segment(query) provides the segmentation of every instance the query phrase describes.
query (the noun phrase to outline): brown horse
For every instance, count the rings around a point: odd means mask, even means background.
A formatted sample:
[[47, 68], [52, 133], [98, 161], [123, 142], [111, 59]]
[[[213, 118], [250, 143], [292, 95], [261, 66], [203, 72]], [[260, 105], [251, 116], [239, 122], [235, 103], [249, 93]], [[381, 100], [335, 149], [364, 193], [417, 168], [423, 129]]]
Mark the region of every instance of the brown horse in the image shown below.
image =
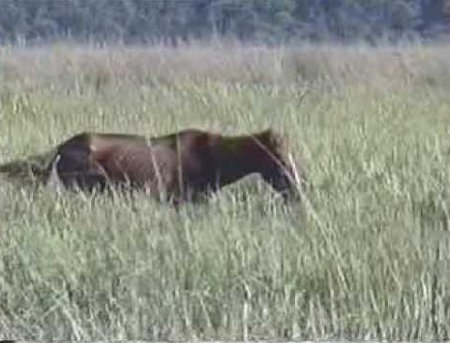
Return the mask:
[[[194, 129], [189, 129], [165, 136], [148, 138], [136, 135], [93, 133], [84, 133], [78, 134], [57, 146], [54, 152], [45, 155], [48, 159], [44, 168], [39, 168], [34, 164], [29, 164], [29, 170], [34, 177], [45, 183], [60, 183], [70, 189], [92, 190], [97, 189], [104, 190], [108, 185], [131, 189], [143, 189], [153, 196], [176, 203], [188, 200], [195, 200], [206, 194], [213, 192], [250, 174], [257, 173], [286, 199], [300, 199], [299, 189], [302, 185], [296, 182], [293, 168], [284, 155], [282, 138], [270, 129], [249, 135], [227, 136]], [[0, 171], [14, 177], [17, 172], [22, 169], [24, 162], [15, 162], [0, 165]], [[302, 183], [305, 176], [300, 173]]]

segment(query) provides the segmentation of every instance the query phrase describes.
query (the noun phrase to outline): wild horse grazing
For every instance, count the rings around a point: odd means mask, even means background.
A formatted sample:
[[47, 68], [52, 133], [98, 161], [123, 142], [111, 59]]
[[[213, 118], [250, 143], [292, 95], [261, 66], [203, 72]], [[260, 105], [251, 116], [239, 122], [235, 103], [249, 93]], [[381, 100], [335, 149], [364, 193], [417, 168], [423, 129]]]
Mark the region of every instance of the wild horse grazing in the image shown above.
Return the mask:
[[45, 184], [57, 182], [69, 189], [93, 190], [97, 189], [104, 190], [108, 185], [120, 188], [145, 190], [154, 197], [175, 203], [190, 200], [194, 201], [207, 194], [213, 192], [250, 174], [257, 173], [287, 200], [300, 198], [299, 188], [301, 185], [296, 182], [292, 165], [286, 161], [282, 138], [270, 129], [249, 135], [227, 136], [194, 129], [189, 129], [165, 136], [148, 138], [135, 135], [96, 133], [84, 133], [78, 134], [57, 146], [52, 152], [34, 156], [36, 160], [40, 160], [44, 165], [40, 167], [37, 162], [14, 161], [0, 166], [0, 171], [14, 178], [19, 171], [23, 173], [24, 165], [35, 179]]

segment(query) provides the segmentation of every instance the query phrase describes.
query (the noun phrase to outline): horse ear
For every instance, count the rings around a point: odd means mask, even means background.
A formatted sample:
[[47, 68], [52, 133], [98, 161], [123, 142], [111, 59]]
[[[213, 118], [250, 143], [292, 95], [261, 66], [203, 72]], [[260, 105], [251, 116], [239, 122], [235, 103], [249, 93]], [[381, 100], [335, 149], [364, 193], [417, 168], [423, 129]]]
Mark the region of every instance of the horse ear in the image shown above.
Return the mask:
[[273, 129], [271, 128], [267, 128], [259, 133], [259, 135], [258, 135], [261, 141], [265, 144], [268, 143], [266, 144], [270, 145], [270, 143], [276, 135]]

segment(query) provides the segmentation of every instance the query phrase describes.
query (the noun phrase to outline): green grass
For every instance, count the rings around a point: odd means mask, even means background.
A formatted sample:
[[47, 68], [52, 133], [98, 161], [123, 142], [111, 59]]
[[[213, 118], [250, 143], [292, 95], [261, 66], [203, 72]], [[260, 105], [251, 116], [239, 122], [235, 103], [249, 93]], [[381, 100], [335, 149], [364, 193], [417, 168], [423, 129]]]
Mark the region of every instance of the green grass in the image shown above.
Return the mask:
[[283, 206], [266, 184], [253, 176], [224, 190], [205, 204], [184, 206], [177, 212], [141, 195], [133, 200], [119, 194], [112, 198], [24, 188], [0, 179], [0, 338], [71, 340], [130, 339], [358, 339], [442, 339], [450, 337], [450, 287], [448, 215], [449, 197], [450, 97], [448, 47], [407, 46], [400, 48], [334, 47], [330, 46], [276, 49], [249, 47], [187, 47], [176, 50], [163, 48], [75, 47], [59, 45], [42, 49], [2, 48], [0, 55], [0, 162], [38, 153], [80, 131], [128, 132], [150, 135], [166, 134], [189, 126], [232, 134], [256, 131], [271, 126], [287, 136], [296, 162], [304, 167], [313, 186], [302, 205]]

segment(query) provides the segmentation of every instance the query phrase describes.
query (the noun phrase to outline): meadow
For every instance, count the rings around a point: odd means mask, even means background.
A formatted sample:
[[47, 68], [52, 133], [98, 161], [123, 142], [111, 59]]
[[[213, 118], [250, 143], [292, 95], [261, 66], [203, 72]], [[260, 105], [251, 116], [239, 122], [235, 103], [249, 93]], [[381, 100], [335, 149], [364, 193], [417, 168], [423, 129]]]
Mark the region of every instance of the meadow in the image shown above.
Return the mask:
[[450, 250], [448, 226], [450, 171], [450, 45], [362, 46], [303, 45], [295, 47], [269, 47], [226, 44], [168, 47], [78, 46], [64, 43], [32, 48], [0, 47], [0, 163], [38, 153], [80, 131], [140, 133], [151, 136], [193, 127], [231, 134], [249, 133], [272, 126], [287, 138], [296, 163], [305, 169], [311, 186], [301, 204], [283, 205], [268, 186], [255, 176], [226, 188], [205, 204], [183, 206], [178, 212], [143, 196], [133, 199], [119, 193], [110, 198], [24, 187], [0, 178], [0, 338], [44, 340], [97, 340], [140, 339], [163, 340], [347, 339], [430, 340], [450, 338]]

